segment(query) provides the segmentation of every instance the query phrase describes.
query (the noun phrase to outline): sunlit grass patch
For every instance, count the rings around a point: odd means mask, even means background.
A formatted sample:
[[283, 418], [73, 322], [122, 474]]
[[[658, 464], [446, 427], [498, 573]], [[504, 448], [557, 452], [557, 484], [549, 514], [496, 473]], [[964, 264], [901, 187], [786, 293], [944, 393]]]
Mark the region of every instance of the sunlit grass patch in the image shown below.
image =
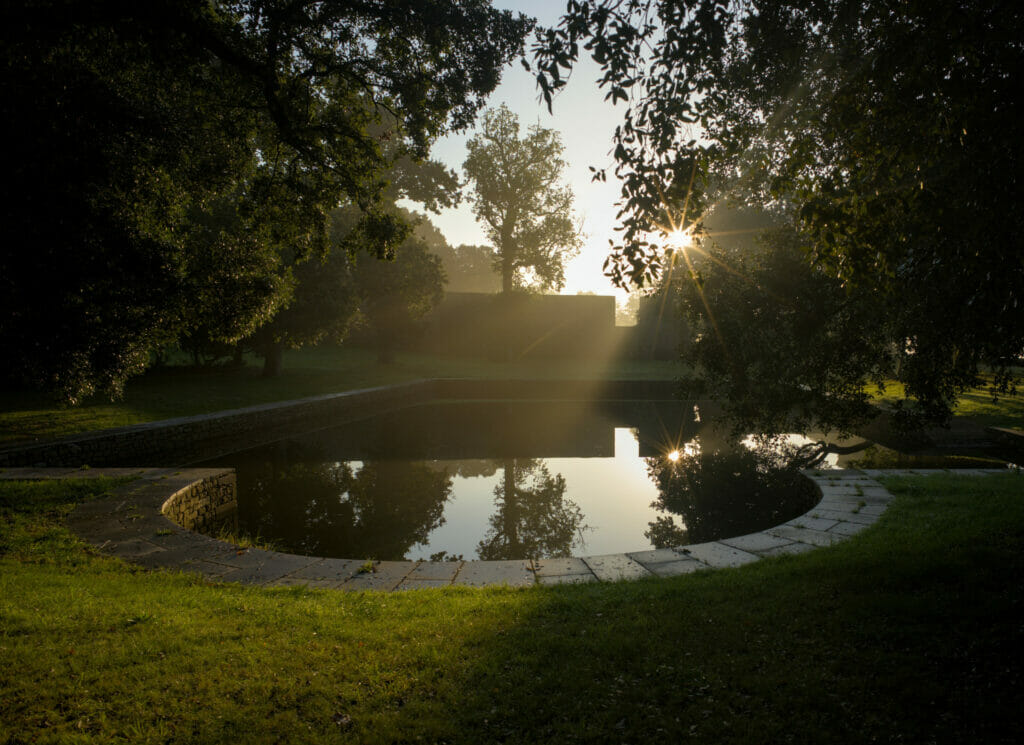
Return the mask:
[[[981, 426], [1024, 427], [1024, 388], [1012, 394], [1006, 394], [995, 392], [992, 386], [994, 379], [991, 374], [982, 374], [983, 384], [964, 393], [960, 398], [954, 410], [954, 417], [970, 417]], [[870, 392], [879, 403], [893, 403], [905, 397], [905, 390], [903, 384], [893, 381], [888, 381], [881, 392], [873, 387]]]

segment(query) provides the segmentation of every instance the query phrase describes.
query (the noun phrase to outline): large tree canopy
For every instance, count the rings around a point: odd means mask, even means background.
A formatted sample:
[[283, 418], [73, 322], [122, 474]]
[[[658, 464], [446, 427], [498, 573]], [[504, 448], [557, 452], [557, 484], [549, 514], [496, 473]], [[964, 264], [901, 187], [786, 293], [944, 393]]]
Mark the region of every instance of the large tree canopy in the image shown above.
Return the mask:
[[[339, 204], [354, 204], [366, 212], [372, 251], [386, 253], [397, 229], [375, 206], [386, 194], [388, 168], [403, 158], [421, 159], [436, 136], [470, 125], [505, 64], [519, 54], [529, 22], [479, 0], [389, 0], [301, 3], [278, 0], [157, 0], [141, 3], [112, 0], [37, 0], [5, 4], [0, 12], [0, 112], [10, 132], [1, 196], [6, 244], [0, 259], [0, 347], [9, 375], [55, 389], [72, 399], [99, 389], [114, 391], [145, 364], [149, 350], [176, 337], [215, 292], [193, 292], [209, 267], [209, 253], [229, 252], [243, 269], [246, 297], [224, 326], [239, 334], [280, 307], [291, 285], [290, 267], [326, 248], [326, 214]], [[195, 230], [197, 215], [219, 210], [228, 199], [234, 215], [211, 230]], [[413, 178], [403, 187], [411, 196], [424, 185]], [[277, 267], [276, 274], [249, 271], [268, 264]]]
[[[1007, 366], [1024, 351], [1024, 262], [1021, 201], [1022, 111], [1017, 86], [1024, 64], [1024, 8], [1001, 0], [749, 0], [593, 0], [573, 1], [559, 28], [544, 33], [535, 51], [541, 90], [548, 98], [564, 84], [565, 71], [583, 52], [601, 64], [608, 99], [625, 102], [624, 119], [615, 136], [616, 173], [623, 181], [621, 209], [625, 229], [607, 267], [619, 282], [651, 280], [665, 263], [656, 225], [697, 222], [712, 201], [729, 199], [772, 209], [793, 221], [808, 262], [849, 292], [846, 301], [829, 302], [840, 313], [856, 302], [874, 303], [888, 327], [884, 337], [869, 330], [875, 375], [901, 380], [922, 421], [943, 420], [959, 392], [976, 382], [982, 364], [997, 369], [997, 384], [1008, 383]], [[749, 376], [756, 384], [773, 387], [781, 381]]]
[[521, 138], [519, 120], [505, 105], [484, 112], [481, 129], [467, 144], [468, 154], [463, 166], [471, 185], [470, 198], [474, 212], [496, 250], [496, 266], [502, 275], [502, 291], [507, 292], [520, 287], [533, 286], [542, 289], [560, 289], [564, 284], [564, 261], [578, 251], [581, 239], [572, 214], [573, 195], [570, 188], [559, 183], [565, 163], [561, 156], [563, 148], [557, 132], [533, 124]]

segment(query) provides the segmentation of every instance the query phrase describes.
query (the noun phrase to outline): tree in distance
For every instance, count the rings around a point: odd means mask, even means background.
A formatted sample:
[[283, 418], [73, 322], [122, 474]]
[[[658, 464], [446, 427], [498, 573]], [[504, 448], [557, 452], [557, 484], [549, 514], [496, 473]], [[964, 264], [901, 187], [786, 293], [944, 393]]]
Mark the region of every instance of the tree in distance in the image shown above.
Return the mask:
[[[426, 214], [414, 212], [410, 216], [412, 227], [412, 235], [424, 243], [430, 252], [440, 258], [446, 279], [446, 291], [453, 292], [496, 293], [501, 289], [501, 278], [497, 271], [494, 251], [491, 247], [464, 244], [453, 248], [442, 233], [430, 220]], [[453, 174], [453, 181], [442, 183], [446, 188], [450, 186], [453, 196], [458, 196], [458, 186]], [[431, 205], [421, 198], [417, 200], [411, 195], [406, 198], [423, 203], [429, 210]]]
[[565, 283], [564, 262], [577, 253], [582, 243], [580, 231], [573, 219], [571, 189], [559, 183], [565, 163], [562, 157], [563, 147], [557, 132], [533, 124], [521, 139], [518, 118], [504, 105], [484, 112], [479, 132], [467, 143], [468, 154], [463, 168], [472, 186], [468, 197], [478, 220], [483, 223], [488, 238], [496, 249], [495, 266], [500, 269], [502, 293], [529, 287], [545, 290], [562, 288]]
[[445, 276], [440, 258], [431, 252], [426, 242], [414, 232], [398, 246], [392, 259], [383, 261], [363, 251], [355, 255], [353, 277], [359, 300], [358, 322], [371, 332], [380, 363], [394, 362], [394, 350], [399, 341], [414, 331], [415, 322], [440, 303], [443, 297]]
[[461, 244], [454, 249], [446, 244], [444, 249], [440, 249], [435, 252], [441, 257], [443, 267], [448, 280], [446, 288], [447, 292], [484, 293], [493, 294], [501, 291], [501, 276], [497, 269], [498, 260], [493, 248], [483, 245]]
[[[1021, 211], [1024, 122], [1016, 79], [1024, 66], [1024, 8], [998, 0], [915, 2], [824, 0], [635, 0], [571, 0], [559, 26], [543, 33], [533, 51], [539, 87], [550, 104], [580, 54], [589, 53], [601, 67], [606, 99], [626, 106], [614, 139], [615, 174], [622, 182], [620, 239], [606, 267], [619, 284], [650, 282], [665, 266], [667, 254], [651, 232], [653, 224], [695, 224], [714, 201], [727, 201], [773, 211], [792, 228], [799, 254], [778, 245], [756, 255], [749, 280], [760, 284], [759, 314], [739, 306], [749, 297], [737, 285], [734, 309], [722, 294], [718, 317], [700, 302], [689, 306], [713, 338], [732, 310], [748, 313], [746, 339], [776, 338], [777, 345], [760, 344], [757, 356], [722, 333], [722, 365], [709, 367], [705, 382], [715, 390], [714, 370], [733, 365], [730, 379], [744, 384], [719, 390], [747, 401], [779, 401], [778, 389], [793, 386], [781, 354], [809, 355], [816, 361], [817, 391], [862, 380], [897, 380], [906, 392], [895, 414], [907, 426], [947, 421], [959, 394], [980, 382], [984, 369], [995, 371], [994, 394], [1013, 390], [1014, 366], [1024, 351], [1024, 215]], [[817, 320], [787, 315], [787, 303], [768, 307], [778, 270], [796, 258], [802, 262], [796, 306], [820, 292], [828, 296]], [[681, 267], [696, 288], [716, 292], [732, 257], [708, 244], [709, 260], [701, 267]], [[852, 344], [847, 360], [824, 327], [809, 330], [804, 323], [830, 325]], [[870, 323], [857, 341], [851, 325], [857, 318]], [[810, 339], [824, 342], [830, 352], [814, 354]], [[826, 410], [836, 399], [820, 396], [818, 403]], [[764, 425], [780, 420], [768, 412]]]
[[349, 206], [332, 211], [330, 221], [330, 249], [323, 259], [313, 259], [295, 266], [295, 287], [287, 305], [244, 342], [264, 359], [264, 376], [276, 376], [282, 371], [283, 351], [326, 341], [338, 343], [358, 332], [368, 335], [377, 349], [380, 362], [392, 362], [395, 343], [411, 331], [415, 321], [439, 303], [442, 298], [445, 278], [440, 259], [432, 253], [420, 230], [424, 217], [395, 206], [391, 206], [388, 224], [403, 226], [388, 243], [397, 244], [389, 256], [380, 258], [365, 249], [374, 242], [367, 232], [367, 220], [357, 207]]

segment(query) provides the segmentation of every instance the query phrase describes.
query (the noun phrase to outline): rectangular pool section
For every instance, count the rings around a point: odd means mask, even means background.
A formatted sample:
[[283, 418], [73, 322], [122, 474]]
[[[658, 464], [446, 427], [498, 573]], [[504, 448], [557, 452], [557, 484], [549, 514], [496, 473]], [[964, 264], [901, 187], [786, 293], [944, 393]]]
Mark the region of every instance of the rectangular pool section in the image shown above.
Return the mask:
[[694, 405], [671, 401], [474, 401], [421, 404], [289, 438], [204, 463], [235, 468], [238, 475], [238, 531], [290, 552], [343, 558], [404, 559], [506, 559], [563, 557], [632, 551], [745, 533], [774, 525], [809, 508], [812, 493], [774, 494], [757, 474], [728, 485], [737, 468], [759, 468], [747, 445], [731, 440], [702, 420]]

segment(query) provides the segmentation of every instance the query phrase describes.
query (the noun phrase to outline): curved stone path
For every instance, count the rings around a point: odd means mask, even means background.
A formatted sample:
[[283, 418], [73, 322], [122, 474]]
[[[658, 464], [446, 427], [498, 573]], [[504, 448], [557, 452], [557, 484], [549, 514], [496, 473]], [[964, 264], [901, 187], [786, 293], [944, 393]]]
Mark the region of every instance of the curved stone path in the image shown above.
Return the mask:
[[[225, 469], [23, 469], [0, 471], [2, 479], [72, 478], [134, 475], [137, 479], [114, 490], [108, 497], [79, 505], [68, 518], [69, 527], [77, 534], [106, 553], [148, 568], [196, 572], [211, 580], [267, 586], [304, 585], [315, 588], [392, 591], [432, 587], [579, 583], [680, 575], [704, 569], [740, 566], [769, 556], [798, 553], [842, 541], [878, 521], [892, 497], [873, 476], [935, 473], [927, 470], [883, 471], [832, 470], [806, 472], [822, 489], [822, 500], [804, 515], [758, 533], [683, 547], [577, 558], [511, 561], [449, 561], [445, 562], [381, 561], [311, 557], [257, 549], [241, 549], [229, 543], [189, 531], [164, 516], [161, 509], [175, 495], [202, 480], [225, 476]], [[956, 473], [980, 474], [993, 472], [979, 469]]]

